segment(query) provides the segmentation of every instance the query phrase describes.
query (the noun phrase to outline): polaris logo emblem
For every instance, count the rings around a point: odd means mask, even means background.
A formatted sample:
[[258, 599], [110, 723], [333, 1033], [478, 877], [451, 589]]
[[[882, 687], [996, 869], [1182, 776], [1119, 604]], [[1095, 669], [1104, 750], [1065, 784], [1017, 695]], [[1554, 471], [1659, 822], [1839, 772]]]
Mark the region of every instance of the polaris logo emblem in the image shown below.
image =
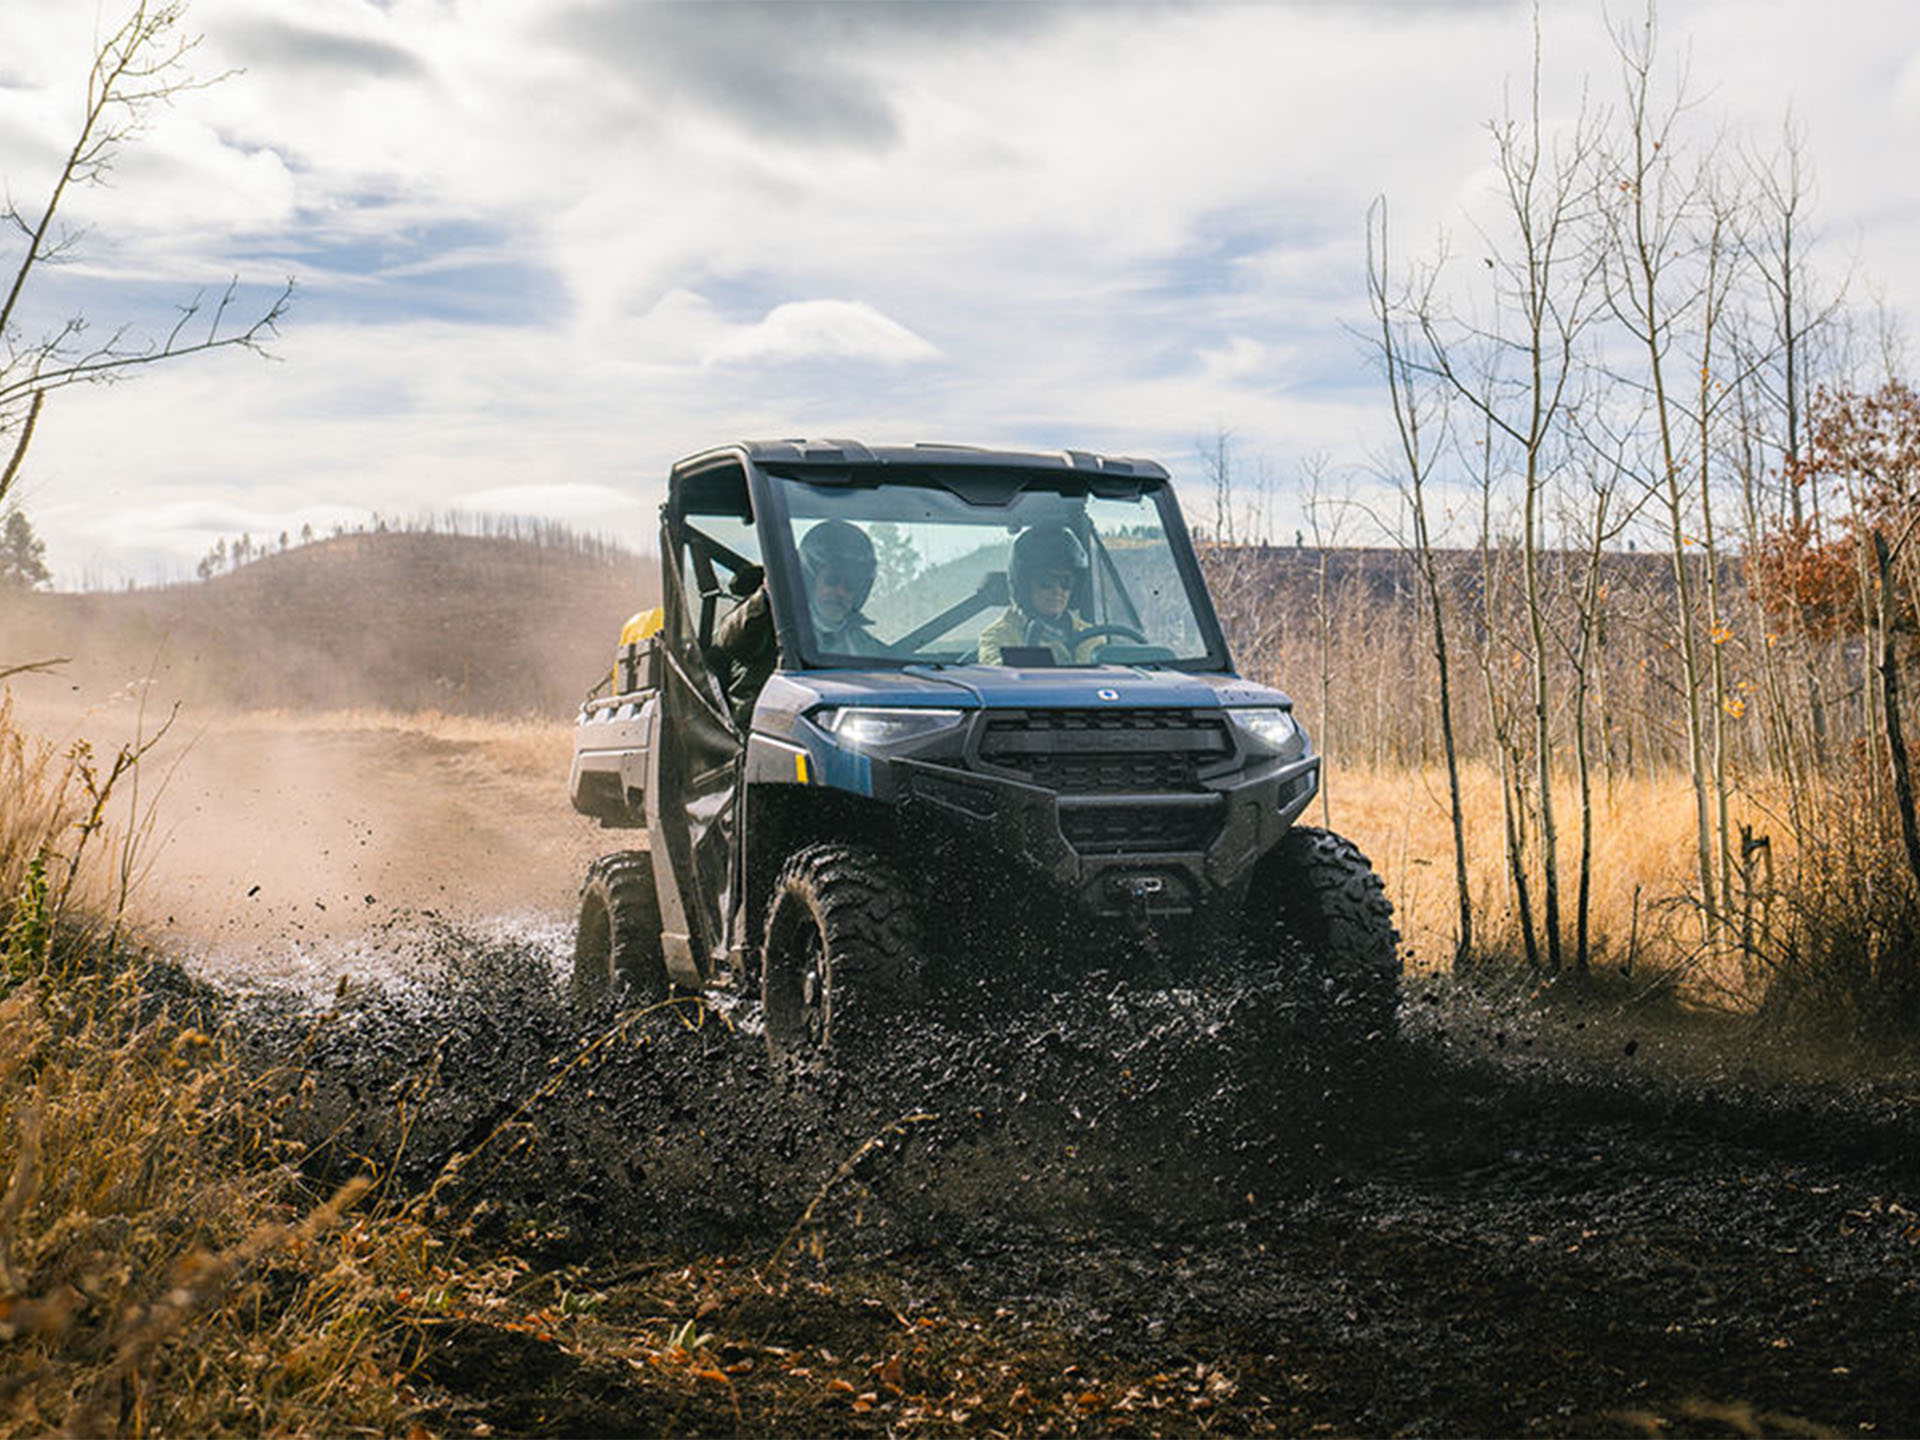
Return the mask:
[[1107, 688], [1103, 688], [1096, 691], [1098, 698], [1107, 701], [1117, 701], [1120, 697], [1118, 690]]

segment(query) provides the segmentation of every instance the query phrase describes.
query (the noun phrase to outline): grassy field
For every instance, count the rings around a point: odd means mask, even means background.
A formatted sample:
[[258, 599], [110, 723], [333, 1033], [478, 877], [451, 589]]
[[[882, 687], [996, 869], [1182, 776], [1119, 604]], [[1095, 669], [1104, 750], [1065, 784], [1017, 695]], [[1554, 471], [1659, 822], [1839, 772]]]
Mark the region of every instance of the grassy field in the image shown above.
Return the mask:
[[[1626, 779], [1600, 797], [1594, 830], [1590, 922], [1595, 966], [1655, 975], [1688, 964], [1699, 929], [1687, 900], [1693, 855], [1693, 793], [1681, 776]], [[1355, 838], [1383, 874], [1413, 966], [1424, 971], [1449, 967], [1459, 930], [1446, 776], [1441, 770], [1331, 769], [1329, 791], [1332, 827]], [[1472, 766], [1462, 776], [1477, 951], [1488, 960], [1518, 960], [1524, 952], [1509, 903], [1497, 780], [1489, 767]], [[1736, 975], [1698, 973], [1694, 977], [1702, 993], [1722, 994]], [[1565, 914], [1570, 929], [1573, 871], [1568, 870]], [[1318, 804], [1306, 819], [1323, 824]]]

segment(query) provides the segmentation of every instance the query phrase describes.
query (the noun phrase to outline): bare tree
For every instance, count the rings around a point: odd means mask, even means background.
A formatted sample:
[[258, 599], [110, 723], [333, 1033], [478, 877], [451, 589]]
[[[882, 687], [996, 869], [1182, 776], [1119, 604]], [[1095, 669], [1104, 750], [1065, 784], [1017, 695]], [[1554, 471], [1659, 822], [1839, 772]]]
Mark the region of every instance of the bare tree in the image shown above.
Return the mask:
[[[1324, 737], [1339, 733], [1333, 717], [1332, 667], [1334, 610], [1331, 592], [1331, 551], [1339, 546], [1350, 503], [1348, 496], [1327, 493], [1327, 458], [1316, 453], [1304, 461], [1305, 515], [1316, 553], [1315, 617], [1318, 656], [1319, 730]], [[1329, 776], [1323, 766], [1320, 781], [1322, 824], [1332, 826]]]
[[1586, 368], [1583, 344], [1595, 307], [1596, 255], [1584, 232], [1592, 208], [1590, 171], [1595, 145], [1593, 126], [1584, 109], [1570, 131], [1556, 141], [1542, 121], [1539, 19], [1535, 13], [1533, 62], [1525, 112], [1493, 126], [1505, 238], [1487, 237], [1497, 311], [1486, 327], [1445, 326], [1431, 307], [1420, 317], [1432, 364], [1466, 404], [1481, 412], [1489, 440], [1511, 448], [1522, 487], [1520, 545], [1526, 615], [1532, 798], [1524, 810], [1539, 836], [1546, 967], [1558, 970], [1561, 959], [1559, 865], [1552, 740], [1553, 688], [1545, 586], [1540, 561], [1546, 499], [1568, 449], [1563, 428]]
[[1405, 316], [1431, 307], [1430, 293], [1411, 298], [1391, 293], [1386, 204], [1376, 199], [1369, 216], [1368, 288], [1379, 332], [1376, 344], [1387, 382], [1403, 468], [1397, 477], [1412, 520], [1412, 549], [1416, 568], [1426, 594], [1432, 627], [1431, 644], [1437, 677], [1438, 703], [1453, 841], [1457, 918], [1454, 963], [1462, 968], [1471, 958], [1474, 941], [1472, 903], [1458, 747], [1456, 741], [1445, 601], [1439, 580], [1429, 515], [1428, 490], [1442, 447], [1433, 431], [1445, 427], [1445, 388], [1429, 386], [1409, 353]]
[[[1712, 945], [1719, 933], [1726, 887], [1727, 823], [1723, 756], [1725, 681], [1720, 645], [1729, 632], [1719, 615], [1712, 486], [1715, 348], [1723, 327], [1733, 249], [1731, 208], [1713, 193], [1711, 149], [1690, 168], [1677, 132], [1688, 107], [1684, 72], [1667, 100], [1656, 94], [1657, 20], [1650, 3], [1642, 22], [1615, 33], [1624, 93], [1624, 130], [1605, 161], [1610, 208], [1606, 276], [1611, 311], [1638, 353], [1638, 370], [1629, 383], [1643, 394], [1652, 434], [1641, 482], [1657, 502], [1668, 542], [1675, 599], [1672, 632], [1681, 672], [1679, 689], [1696, 820], [1695, 856], [1704, 943]], [[1688, 397], [1682, 376], [1697, 376], [1697, 389]]]
[[92, 58], [78, 128], [42, 204], [25, 210], [9, 196], [0, 208], [0, 229], [19, 247], [0, 307], [0, 442], [9, 457], [0, 473], [0, 501], [16, 479], [48, 394], [74, 385], [111, 381], [149, 365], [227, 347], [261, 352], [290, 305], [294, 285], [290, 278], [263, 309], [243, 308], [238, 279], [230, 281], [214, 299], [198, 292], [177, 306], [176, 318], [164, 335], [147, 336], [126, 323], [97, 338], [84, 316], [76, 314], [38, 334], [26, 333], [21, 308], [35, 274], [72, 257], [86, 232], [65, 226], [61, 207], [75, 190], [105, 185], [123, 149], [141, 135], [154, 108], [227, 77], [193, 78], [185, 65], [198, 40], [180, 33], [185, 6], [178, 0], [155, 4], [139, 0], [121, 23], [99, 43]]
[[1212, 437], [1199, 443], [1199, 451], [1210, 489], [1212, 506], [1212, 523], [1209, 538], [1215, 545], [1231, 546], [1236, 543], [1233, 509], [1234, 456], [1232, 431], [1223, 423], [1217, 423]]

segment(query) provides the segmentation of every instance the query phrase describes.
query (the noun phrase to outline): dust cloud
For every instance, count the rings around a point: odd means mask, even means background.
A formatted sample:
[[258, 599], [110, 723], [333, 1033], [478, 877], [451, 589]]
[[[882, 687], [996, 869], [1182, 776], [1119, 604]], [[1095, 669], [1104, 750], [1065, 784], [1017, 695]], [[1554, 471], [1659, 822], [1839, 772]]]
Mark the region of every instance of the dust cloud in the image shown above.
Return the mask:
[[527, 539], [396, 532], [346, 535], [276, 553], [201, 583], [116, 592], [0, 594], [0, 670], [63, 656], [60, 665], [0, 682], [12, 694], [17, 723], [64, 751], [84, 741], [104, 767], [119, 748], [171, 726], [117, 793], [109, 822], [134, 839], [130, 909], [153, 948], [230, 982], [383, 978], [404, 966], [408, 932], [445, 923], [549, 938], [556, 951], [569, 943], [579, 878], [594, 855], [621, 847], [623, 837], [573, 813], [566, 792], [570, 723], [581, 696], [604, 673], [621, 620], [648, 599], [653, 581], [637, 556], [566, 536]]
[[140, 681], [102, 692], [55, 674], [14, 677], [15, 721], [64, 753], [84, 743], [104, 770], [120, 747], [158, 738], [131, 778], [120, 781], [109, 817], [115, 847], [131, 842], [129, 914], [153, 948], [223, 981], [331, 986], [344, 974], [355, 980], [383, 978], [406, 967], [407, 935], [424, 924], [452, 922], [482, 931], [502, 925], [562, 952], [569, 942], [579, 878], [594, 855], [617, 847], [620, 839], [570, 810], [566, 790], [570, 727], [561, 721], [512, 721], [363, 709], [308, 713], [235, 711]]

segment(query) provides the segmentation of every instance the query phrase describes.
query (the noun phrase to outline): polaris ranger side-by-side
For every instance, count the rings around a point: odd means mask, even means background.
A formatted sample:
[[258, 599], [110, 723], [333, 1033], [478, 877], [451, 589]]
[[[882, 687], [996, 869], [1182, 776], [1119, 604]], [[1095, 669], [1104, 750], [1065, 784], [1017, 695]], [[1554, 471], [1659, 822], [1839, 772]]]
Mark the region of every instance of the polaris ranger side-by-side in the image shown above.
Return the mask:
[[623, 632], [610, 683], [580, 711], [571, 776], [573, 806], [608, 826], [646, 830], [646, 844], [596, 861], [583, 887], [573, 986], [586, 999], [619, 985], [641, 1000], [707, 987], [759, 988], [770, 1050], [799, 1059], [852, 1048], [940, 980], [1017, 977], [1028, 964], [1101, 964], [1105, 955], [1144, 952], [1173, 983], [1201, 983], [1222, 953], [1287, 967], [1345, 1033], [1389, 1032], [1399, 993], [1397, 940], [1380, 880], [1349, 841], [1296, 823], [1317, 791], [1319, 760], [1284, 694], [1236, 675], [1166, 471], [1156, 463], [1089, 454], [791, 441], [727, 445], [680, 461], [669, 477], [661, 537], [663, 605]]

